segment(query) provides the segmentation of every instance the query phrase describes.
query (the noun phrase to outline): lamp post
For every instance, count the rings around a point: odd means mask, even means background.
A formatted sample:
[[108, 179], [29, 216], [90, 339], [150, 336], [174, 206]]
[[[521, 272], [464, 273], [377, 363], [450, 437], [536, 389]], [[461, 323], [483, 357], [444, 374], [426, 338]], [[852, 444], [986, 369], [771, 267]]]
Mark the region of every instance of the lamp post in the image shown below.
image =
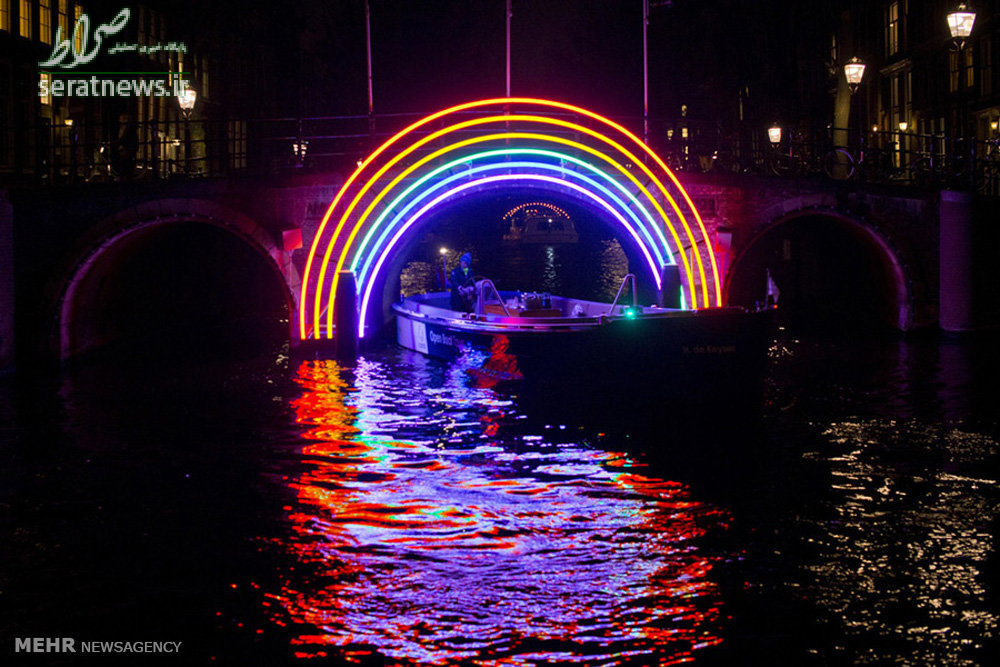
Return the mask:
[[442, 265], [442, 288], [447, 289], [448, 274], [447, 273], [447, 264], [446, 264], [448, 249], [443, 246], [439, 248], [439, 254], [441, 255]]
[[[959, 77], [958, 78], [958, 89], [960, 102], [958, 127], [956, 133], [956, 140], [964, 144], [966, 136], [967, 116], [967, 104], [965, 90], [965, 49], [967, 41], [971, 34], [975, 23], [976, 15], [964, 2], [946, 16], [953, 47], [957, 52]], [[959, 152], [963, 158], [969, 158], [968, 173], [970, 181], [974, 178], [971, 145], [968, 149], [963, 145]]]
[[69, 136], [70, 162], [70, 172], [69, 179], [71, 183], [76, 183], [78, 167], [77, 160], [77, 147], [78, 137], [73, 118], [66, 118], [64, 122], [67, 128], [67, 132]]
[[190, 155], [191, 151], [190, 128], [190, 117], [197, 99], [197, 91], [188, 85], [184, 90], [179, 92], [177, 96], [179, 106], [185, 121], [185, 174], [189, 173], [190, 169]]
[[905, 134], [909, 126], [907, 121], [901, 119], [898, 123], [899, 137], [898, 148], [899, 146], [898, 155], [899, 166], [902, 168], [906, 166], [905, 158], [906, 148], [906, 136]]
[[[842, 95], [838, 95], [837, 111], [841, 109], [842, 105], [846, 104], [846, 113], [841, 117], [846, 121], [844, 129], [834, 128], [831, 138], [834, 149], [841, 147], [849, 149], [850, 145], [851, 117], [853, 109], [853, 98], [863, 79], [866, 66], [859, 58], [853, 57], [843, 65], [844, 78], [848, 86], [849, 94], [845, 100]], [[849, 178], [851, 167], [849, 158], [843, 152], [835, 150], [831, 153], [833, 161], [827, 165], [827, 172], [830, 177], [839, 180]], [[864, 133], [859, 131], [860, 154], [864, 152]]]

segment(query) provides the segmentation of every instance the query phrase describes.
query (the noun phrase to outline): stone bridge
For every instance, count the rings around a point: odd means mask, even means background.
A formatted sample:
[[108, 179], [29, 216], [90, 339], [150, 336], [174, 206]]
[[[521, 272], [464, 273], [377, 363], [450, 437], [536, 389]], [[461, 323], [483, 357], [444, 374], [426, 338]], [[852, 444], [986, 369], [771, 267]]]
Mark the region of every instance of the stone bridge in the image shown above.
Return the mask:
[[[18, 359], [65, 359], [126, 334], [132, 317], [115, 309], [131, 278], [121, 274], [126, 265], [140, 272], [143, 254], [178, 227], [210, 227], [224, 240], [212, 242], [219, 251], [207, 261], [224, 267], [230, 258], [226, 243], [256, 258], [262, 280], [279, 299], [291, 342], [298, 341], [298, 303], [306, 254], [325, 211], [345, 178], [341, 173], [316, 173], [300, 175], [84, 185], [61, 188], [15, 189], [0, 195], [0, 366], [8, 368]], [[940, 323], [946, 329], [961, 330], [996, 324], [996, 301], [982, 290], [985, 258], [999, 247], [997, 232], [986, 224], [995, 205], [956, 193], [899, 188], [867, 189], [819, 178], [801, 179], [742, 175], [682, 174], [678, 175], [700, 211], [719, 258], [726, 303], [750, 304], [763, 296], [765, 271], [771, 272], [789, 299], [822, 299], [822, 283], [847, 281], [865, 288], [862, 300], [884, 321], [903, 331]], [[173, 250], [180, 266], [193, 265], [200, 248], [180, 245]], [[203, 297], [207, 303], [218, 297], [215, 284], [204, 284]]]

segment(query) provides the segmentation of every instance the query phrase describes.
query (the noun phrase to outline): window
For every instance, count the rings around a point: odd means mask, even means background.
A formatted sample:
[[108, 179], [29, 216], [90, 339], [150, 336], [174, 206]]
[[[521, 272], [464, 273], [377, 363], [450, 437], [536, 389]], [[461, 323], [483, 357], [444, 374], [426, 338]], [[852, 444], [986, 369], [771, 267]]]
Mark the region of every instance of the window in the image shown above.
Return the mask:
[[980, 49], [981, 75], [980, 79], [981, 95], [988, 96], [992, 94], [992, 44], [990, 36], [980, 40]]
[[48, 44], [52, 43], [51, 5], [51, 0], [39, 0], [39, 40], [43, 43]]
[[200, 63], [199, 73], [200, 71], [201, 93], [203, 99], [208, 99], [209, 95], [209, 73], [208, 58], [202, 54], [197, 61]]
[[242, 169], [246, 167], [247, 135], [246, 121], [230, 119], [229, 122], [229, 130], [228, 134], [229, 144], [229, 156], [230, 168], [235, 169]]
[[[77, 33], [74, 29], [75, 36], [74, 43], [74, 47], [77, 53], [83, 52], [83, 35], [82, 31]], [[83, 15], [83, 11], [81, 6], [77, 4], [74, 9], [74, 18], [77, 23]]]
[[63, 39], [68, 39], [71, 33], [69, 22], [69, 11], [68, 0], [58, 0], [58, 26], [61, 30]]
[[[5, 63], [0, 62], [0, 165], [10, 165], [12, 156], [11, 148], [13, 131], [12, 124], [12, 94], [11, 67]], [[0, 0], [0, 6], [4, 6], [4, 0]]]
[[897, 0], [889, 3], [886, 14], [886, 32], [885, 37], [886, 53], [889, 57], [899, 52], [900, 12], [900, 4]]
[[0, 0], [0, 30], [10, 31], [10, 0]]
[[19, 32], [20, 36], [30, 39], [32, 36], [32, 4], [30, 0], [20, 0], [19, 16], [20, 20], [19, 22], [20, 28]]
[[40, 89], [46, 91], [46, 94], [40, 96], [40, 102], [44, 105], [52, 105], [53, 98], [51, 91], [52, 75], [48, 72], [40, 72], [40, 80], [41, 84]]

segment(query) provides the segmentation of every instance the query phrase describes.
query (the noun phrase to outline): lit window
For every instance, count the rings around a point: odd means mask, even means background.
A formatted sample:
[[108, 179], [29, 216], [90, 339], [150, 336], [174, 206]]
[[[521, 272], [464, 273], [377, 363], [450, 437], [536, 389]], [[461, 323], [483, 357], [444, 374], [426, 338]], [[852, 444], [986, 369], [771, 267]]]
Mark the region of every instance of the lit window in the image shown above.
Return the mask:
[[9, 4], [10, 0], [0, 0], [0, 30], [9, 31], [10, 29], [10, 6]]
[[209, 72], [208, 59], [203, 55], [199, 58], [200, 64], [200, 70], [201, 92], [203, 99], [207, 99], [209, 96]]
[[[76, 33], [74, 28], [75, 35], [74, 44], [75, 51], [80, 54], [83, 50], [83, 33], [81, 32]], [[76, 22], [79, 22], [83, 14], [83, 8], [79, 5], [75, 5], [74, 17]]]
[[899, 50], [899, 30], [900, 14], [899, 1], [894, 1], [889, 4], [887, 10], [886, 33], [886, 47], [887, 55], [895, 55]]
[[61, 30], [63, 39], [68, 39], [71, 33], [69, 21], [69, 9], [68, 0], [59, 0], [58, 5], [58, 25]]
[[52, 78], [51, 73], [45, 72], [40, 72], [40, 78], [41, 84], [40, 89], [45, 91], [45, 95], [40, 95], [40, 100], [43, 105], [52, 105], [53, 98], [51, 92], [51, 86]]
[[51, 9], [51, 0], [39, 0], [39, 39], [42, 43], [51, 44], [52, 40]]
[[20, 5], [19, 18], [20, 16], [20, 36], [30, 39], [32, 36], [32, 3], [28, 0], [21, 0]]

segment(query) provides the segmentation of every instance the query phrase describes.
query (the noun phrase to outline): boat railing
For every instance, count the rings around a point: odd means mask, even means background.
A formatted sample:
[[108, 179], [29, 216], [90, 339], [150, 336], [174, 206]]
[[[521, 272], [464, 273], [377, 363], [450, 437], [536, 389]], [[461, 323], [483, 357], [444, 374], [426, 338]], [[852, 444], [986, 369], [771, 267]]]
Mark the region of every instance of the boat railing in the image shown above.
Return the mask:
[[476, 282], [477, 294], [476, 315], [485, 315], [485, 307], [487, 295], [487, 288], [492, 291], [504, 312], [505, 316], [509, 317], [511, 316], [502, 297], [492, 281], [487, 278], [483, 278]]
[[624, 277], [617, 293], [610, 307], [607, 312], [608, 315], [612, 315], [624, 290], [629, 283], [631, 284], [631, 291], [632, 305], [634, 308], [637, 304], [636, 278], [634, 274], [629, 273]]

